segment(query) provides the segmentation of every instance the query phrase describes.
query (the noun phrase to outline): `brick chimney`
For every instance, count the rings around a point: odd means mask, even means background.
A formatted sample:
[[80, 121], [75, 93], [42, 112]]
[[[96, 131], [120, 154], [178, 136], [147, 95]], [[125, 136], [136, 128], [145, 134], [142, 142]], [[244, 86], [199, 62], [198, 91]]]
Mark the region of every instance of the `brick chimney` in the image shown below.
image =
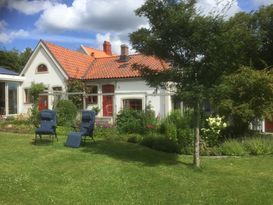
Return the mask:
[[104, 41], [103, 46], [103, 51], [108, 55], [112, 55], [111, 44], [109, 41]]
[[120, 61], [124, 61], [124, 62], [128, 61], [128, 46], [126, 44], [122, 44], [121, 46], [121, 50]]

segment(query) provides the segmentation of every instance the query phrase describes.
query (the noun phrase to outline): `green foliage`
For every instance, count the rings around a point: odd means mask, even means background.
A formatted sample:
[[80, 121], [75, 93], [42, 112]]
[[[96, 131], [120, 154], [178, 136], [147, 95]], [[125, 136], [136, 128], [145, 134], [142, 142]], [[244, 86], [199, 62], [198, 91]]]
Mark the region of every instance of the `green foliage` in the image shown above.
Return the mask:
[[273, 153], [273, 138], [269, 139], [267, 139], [260, 137], [252, 137], [254, 138], [249, 138], [244, 141], [244, 143], [246, 150], [250, 153], [248, 154], [255, 155], [260, 155], [269, 154]]
[[126, 109], [121, 110], [117, 116], [116, 122], [117, 128], [120, 133], [135, 133], [142, 134], [155, 131], [157, 124], [157, 119], [155, 118], [155, 114], [153, 110], [152, 110], [150, 106], [146, 106], [145, 111]]
[[77, 108], [73, 103], [72, 101], [68, 100], [60, 100], [56, 106], [55, 111], [56, 109], [57, 117], [57, 121], [58, 125], [62, 125], [71, 126], [73, 123], [77, 115]]
[[[71, 93], [76, 92], [83, 92], [84, 90], [84, 82], [82, 80], [72, 79], [67, 81], [67, 92]], [[82, 109], [83, 107], [83, 95], [81, 94], [72, 94], [74, 95], [69, 95], [68, 98], [70, 100], [75, 104], [78, 109]]]
[[227, 140], [229, 141], [225, 141], [221, 146], [221, 150], [223, 155], [232, 156], [242, 156], [247, 154], [247, 151], [245, 149], [243, 144], [237, 140]]
[[192, 127], [192, 113], [185, 114], [182, 114], [180, 110], [175, 110], [170, 113], [170, 115], [165, 118], [162, 122], [160, 126], [160, 130], [161, 134], [165, 135], [166, 138], [176, 143], [180, 150], [179, 152], [185, 154], [192, 154], [193, 152], [193, 140], [194, 142]]
[[2, 49], [0, 51], [0, 66], [14, 71], [18, 72], [18, 73], [22, 71], [24, 67], [32, 53], [32, 49], [31, 48], [27, 48], [22, 52], [21, 52], [15, 49], [9, 51]]
[[120, 133], [136, 133], [143, 134], [144, 132], [143, 116], [144, 116], [142, 111], [126, 109], [122, 109], [117, 116], [116, 121], [117, 128]]
[[40, 94], [44, 91], [45, 87], [46, 86], [42, 83], [34, 83], [32, 82], [30, 89], [30, 93], [33, 98], [33, 102], [31, 110], [31, 113], [29, 119], [30, 123], [34, 125], [36, 127], [38, 127], [40, 119], [39, 114], [38, 106], [39, 98], [39, 94]]
[[93, 107], [92, 108], [92, 112], [93, 110], [96, 114], [97, 115], [100, 111], [101, 109], [99, 107], [95, 106]]
[[249, 123], [257, 118], [267, 117], [271, 118], [273, 111], [273, 80], [271, 72], [254, 70], [250, 68], [244, 67], [235, 73], [225, 77], [220, 85], [216, 87], [215, 92], [215, 97], [214, 99], [220, 113], [226, 116], [229, 116], [232, 120], [232, 129], [236, 132], [238, 132], [234, 134], [240, 135], [244, 135], [248, 128]]
[[138, 134], [130, 134], [128, 137], [127, 142], [134, 143], [141, 143], [142, 139], [143, 141], [143, 136]]
[[171, 140], [167, 138], [163, 135], [161, 135], [157, 133], [153, 133], [148, 135], [142, 138], [144, 139], [140, 142], [141, 145], [146, 146], [153, 149], [160, 151], [171, 153], [180, 153], [179, 147], [177, 143], [172, 140]]

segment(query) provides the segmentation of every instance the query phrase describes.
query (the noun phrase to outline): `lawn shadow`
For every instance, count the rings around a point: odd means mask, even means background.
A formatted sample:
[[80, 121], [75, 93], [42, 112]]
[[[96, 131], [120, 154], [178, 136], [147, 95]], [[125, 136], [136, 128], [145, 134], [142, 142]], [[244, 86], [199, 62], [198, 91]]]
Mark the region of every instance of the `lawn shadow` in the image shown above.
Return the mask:
[[35, 144], [35, 139], [31, 139], [33, 140], [29, 143], [36, 146], [45, 146], [52, 145], [54, 142], [53, 143], [51, 139], [47, 139], [41, 138], [43, 139], [38, 138], [36, 141], [36, 142]]
[[161, 152], [159, 151], [153, 150], [149, 148], [135, 144], [128, 143], [115, 141], [100, 140], [95, 143], [86, 143], [82, 148], [83, 152], [94, 154], [106, 155], [113, 158], [127, 162], [138, 162], [142, 163], [147, 166], [154, 166], [162, 164], [173, 165], [179, 164], [183, 164], [189, 167], [193, 165], [191, 163], [181, 162], [179, 159], [179, 155], [175, 154]]

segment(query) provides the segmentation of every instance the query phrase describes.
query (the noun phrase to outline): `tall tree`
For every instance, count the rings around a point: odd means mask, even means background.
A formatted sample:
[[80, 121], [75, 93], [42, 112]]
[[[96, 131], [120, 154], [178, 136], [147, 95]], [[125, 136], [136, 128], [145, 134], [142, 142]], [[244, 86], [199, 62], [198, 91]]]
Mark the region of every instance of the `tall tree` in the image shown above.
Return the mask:
[[146, 17], [149, 22], [149, 28], [142, 28], [130, 35], [130, 39], [135, 50], [147, 55], [153, 55], [171, 63], [171, 69], [167, 69], [159, 72], [141, 65], [135, 65], [135, 68], [140, 71], [148, 83], [152, 86], [161, 86], [168, 89], [171, 85], [175, 85], [176, 89], [176, 94], [194, 109], [195, 123], [195, 142], [194, 155], [193, 159], [195, 166], [200, 167], [199, 147], [200, 141], [200, 137], [199, 133], [200, 127], [200, 122], [203, 100], [208, 98], [211, 90], [214, 86], [219, 83], [222, 76], [236, 70], [243, 61], [243, 56], [238, 56], [238, 53], [243, 49], [240, 37], [236, 35], [236, 30], [232, 30], [226, 23], [221, 16], [217, 15], [211, 16], [202, 16], [195, 8], [195, 0], [184, 1], [166, 0], [147, 0], [144, 5], [136, 11], [136, 15]]
[[31, 48], [27, 48], [22, 52], [21, 52], [15, 49], [8, 51], [4, 49], [2, 50], [0, 50], [0, 66], [18, 72], [18, 73], [21, 72], [27, 62], [27, 61], [32, 53], [32, 49]]

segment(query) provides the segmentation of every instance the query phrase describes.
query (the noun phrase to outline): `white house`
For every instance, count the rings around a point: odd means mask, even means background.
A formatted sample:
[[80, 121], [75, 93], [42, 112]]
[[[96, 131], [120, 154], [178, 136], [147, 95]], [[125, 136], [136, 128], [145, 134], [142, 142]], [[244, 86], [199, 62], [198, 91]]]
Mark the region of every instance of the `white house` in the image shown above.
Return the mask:
[[151, 105], [157, 116], [163, 117], [172, 110], [171, 96], [166, 90], [158, 89], [148, 86], [145, 81], [141, 79], [140, 73], [132, 69], [132, 65], [136, 63], [145, 65], [157, 70], [161, 70], [168, 69], [168, 64], [161, 60], [154, 57], [141, 55], [141, 54], [128, 55], [128, 48], [125, 44], [121, 46], [121, 55], [113, 55], [111, 49], [111, 44], [105, 40], [103, 47], [103, 51], [97, 50], [89, 47], [81, 46], [79, 51], [72, 50], [41, 40], [36, 47], [34, 51], [20, 75], [25, 78], [22, 84], [23, 100], [22, 112], [27, 113], [31, 105], [31, 98], [29, 94], [29, 89], [32, 82], [37, 83], [42, 83], [46, 86], [45, 95], [40, 96], [39, 108], [43, 109], [47, 108], [52, 109], [56, 96], [54, 93], [66, 92], [67, 88], [67, 81], [70, 79], [79, 79], [85, 82], [86, 89], [84, 95], [84, 107], [90, 109], [95, 106], [101, 109], [97, 117], [113, 118], [122, 108], [140, 109], [144, 109], [146, 105]]

